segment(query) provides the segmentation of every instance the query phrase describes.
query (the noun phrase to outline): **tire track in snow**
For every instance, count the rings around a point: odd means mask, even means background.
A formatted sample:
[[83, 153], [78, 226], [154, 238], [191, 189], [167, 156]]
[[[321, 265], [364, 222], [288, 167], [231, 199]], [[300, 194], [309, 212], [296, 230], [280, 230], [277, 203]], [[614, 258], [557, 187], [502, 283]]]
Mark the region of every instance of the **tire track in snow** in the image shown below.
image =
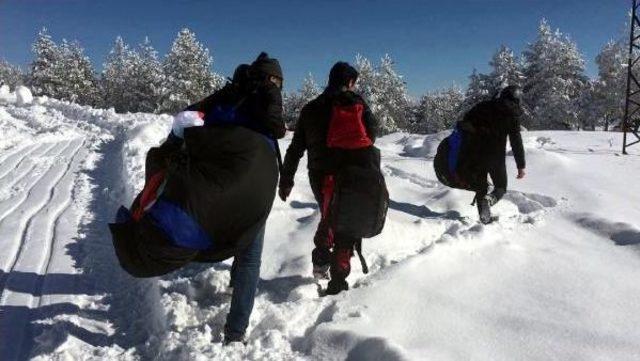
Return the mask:
[[[61, 146], [61, 143], [49, 143], [51, 144], [39, 146], [37, 152], [32, 152], [29, 160], [31, 164], [22, 162], [15, 168], [8, 173], [5, 178], [0, 179], [0, 191], [8, 192], [10, 194], [4, 194], [0, 193], [0, 197], [9, 196], [4, 199], [0, 199], [0, 221], [14, 209], [19, 205], [11, 200], [21, 195], [19, 190], [14, 190], [14, 187], [22, 182], [27, 176], [32, 175], [34, 179], [39, 173], [34, 173], [34, 169], [39, 165], [37, 161], [38, 158], [44, 155], [58, 145]], [[29, 189], [33, 185], [26, 182], [22, 188], [25, 189]], [[8, 211], [2, 209], [3, 207], [8, 208]], [[0, 163], [0, 167], [4, 166]], [[36, 161], [33, 160], [34, 157]]]
[[3, 150], [3, 152], [7, 152], [1, 156], [0, 157], [0, 164], [4, 163], [6, 161], [11, 157], [13, 157], [25, 151], [31, 151], [38, 147], [38, 144], [35, 144], [31, 143], [33, 144], [29, 144], [22, 146], [15, 146], [8, 149]]
[[[0, 356], [4, 359], [20, 359], [24, 357], [25, 335], [29, 334], [31, 318], [29, 310], [34, 308], [39, 301], [42, 281], [44, 276], [43, 272], [48, 266], [54, 241], [53, 224], [51, 224], [51, 214], [53, 214], [53, 223], [57, 222], [60, 215], [68, 205], [69, 199], [60, 198], [71, 192], [75, 173], [70, 171], [79, 159], [78, 155], [84, 143], [82, 140], [69, 141], [61, 153], [67, 164], [53, 164], [41, 179], [47, 174], [54, 170], [44, 191], [38, 193], [45, 202], [38, 206], [36, 211], [32, 212], [22, 231], [20, 246], [8, 273], [3, 274], [3, 280], [0, 286], [3, 290], [0, 299], [0, 306], [21, 307], [7, 316], [8, 320], [0, 323], [0, 333], [6, 341], [13, 346], [10, 351], [0, 348]], [[18, 275], [14, 280], [14, 271], [24, 274], [36, 275], [26, 280]], [[8, 338], [8, 334], [7, 327], [11, 327], [13, 331]], [[6, 287], [20, 290], [20, 292], [14, 292]], [[68, 189], [58, 189], [61, 184]], [[31, 193], [27, 199], [31, 198]]]
[[77, 169], [83, 158], [82, 155], [86, 155], [87, 151], [84, 147], [85, 141], [83, 140], [80, 146], [74, 155], [65, 174], [61, 180], [61, 186], [52, 190], [53, 194], [50, 202], [58, 205], [54, 211], [53, 221], [49, 222], [47, 254], [45, 256], [45, 260], [39, 270], [39, 274], [46, 276], [38, 279], [38, 283], [35, 294], [38, 298], [38, 302], [37, 306], [40, 307], [41, 303], [42, 290], [45, 278], [49, 271], [51, 264], [52, 256], [56, 240], [57, 229], [63, 214], [72, 205], [72, 195], [74, 182], [77, 175]]
[[[65, 169], [69, 165], [51, 164], [48, 169], [44, 172], [27, 192], [25, 199], [16, 209], [0, 222], [0, 230], [6, 238], [2, 239], [9, 244], [4, 245], [6, 246], [17, 243], [20, 245], [17, 250], [8, 254], [13, 254], [8, 263], [6, 258], [2, 269], [6, 272], [0, 279], [0, 288], [4, 293], [7, 273], [13, 271], [17, 261], [23, 251], [27, 231], [34, 216], [47, 206], [47, 195], [51, 194], [52, 187], [55, 187], [64, 174]], [[68, 142], [62, 151], [55, 156], [56, 158], [62, 156], [69, 156], [69, 154], [64, 154], [71, 150], [74, 155], [78, 148], [73, 148], [71, 142]], [[29, 209], [29, 201], [36, 199], [34, 207]], [[3, 298], [0, 298], [0, 305], [2, 305]]]
[[[11, 172], [15, 172], [32, 153], [35, 153], [36, 151], [46, 147], [46, 143], [44, 144], [38, 144], [31, 146], [27, 146], [26, 152], [23, 152], [24, 149], [20, 149], [5, 159], [4, 158], [0, 164], [0, 168], [3, 172], [0, 176], [0, 182], [5, 180]], [[51, 143], [51, 146], [55, 145], [55, 143]], [[21, 157], [13, 158], [16, 156], [21, 156]], [[47, 149], [45, 152], [49, 150]]]
[[[24, 183], [25, 185], [22, 192], [6, 200], [0, 201], [0, 231], [2, 228], [2, 224], [7, 217], [8, 217], [17, 209], [29, 198], [34, 186], [42, 180], [51, 167], [51, 164], [44, 164], [45, 168], [35, 170], [38, 164], [34, 164], [31, 168], [30, 172], [26, 174], [14, 183], [20, 182], [26, 179]], [[38, 157], [59, 157], [69, 145], [68, 141], [67, 142], [54, 143], [45, 149], [45, 151]], [[2, 239], [0, 239], [0, 247], [2, 244]], [[0, 269], [6, 269], [1, 267]]]

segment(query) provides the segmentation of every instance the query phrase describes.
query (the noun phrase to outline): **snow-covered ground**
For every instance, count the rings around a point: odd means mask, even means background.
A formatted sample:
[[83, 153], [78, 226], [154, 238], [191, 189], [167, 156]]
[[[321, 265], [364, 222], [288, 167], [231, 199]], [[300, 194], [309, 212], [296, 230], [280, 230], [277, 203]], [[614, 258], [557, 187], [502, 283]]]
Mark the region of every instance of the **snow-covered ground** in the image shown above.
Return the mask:
[[[640, 149], [631, 148], [633, 155], [619, 156], [621, 134], [600, 132], [529, 132], [524, 135], [528, 159], [528, 177], [519, 182], [510, 177], [511, 191], [494, 209], [501, 221], [486, 227], [477, 223], [471, 193], [443, 188], [432, 173], [432, 156], [443, 134], [424, 136], [395, 133], [379, 140], [392, 201], [384, 234], [362, 243], [372, 273], [363, 276], [357, 259], [353, 259], [352, 290], [334, 297], [318, 297], [318, 286], [311, 277], [312, 236], [320, 216], [307, 182], [303, 161], [289, 202], [276, 201], [268, 223], [259, 291], [250, 325], [248, 346], [221, 346], [221, 331], [229, 304], [229, 263], [193, 265], [161, 279], [135, 280], [118, 267], [106, 226], [119, 203], [128, 204], [142, 185], [145, 152], [166, 137], [172, 118], [145, 114], [122, 115], [42, 98], [18, 106], [16, 96], [0, 96], [0, 328], [0, 360], [147, 360], [633, 360], [640, 359], [640, 222], [640, 192], [636, 191], [640, 172]], [[507, 160], [511, 177], [516, 173], [511, 159]]]

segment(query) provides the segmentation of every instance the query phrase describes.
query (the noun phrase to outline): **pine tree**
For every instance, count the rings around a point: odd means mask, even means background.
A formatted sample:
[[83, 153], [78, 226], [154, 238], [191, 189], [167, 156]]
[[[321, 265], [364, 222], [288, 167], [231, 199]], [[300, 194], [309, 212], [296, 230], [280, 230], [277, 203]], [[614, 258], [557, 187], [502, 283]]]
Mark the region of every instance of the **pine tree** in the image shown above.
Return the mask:
[[593, 86], [593, 103], [595, 106], [595, 111], [591, 118], [594, 119], [594, 125], [603, 126], [607, 129], [609, 125], [616, 121], [622, 120], [624, 113], [624, 100], [626, 92], [627, 58], [627, 53], [620, 42], [609, 42], [602, 50], [595, 60], [599, 68], [599, 75], [598, 79]]
[[166, 112], [175, 112], [184, 108], [193, 102], [207, 96], [222, 85], [221, 78], [211, 72], [212, 59], [209, 55], [209, 51], [198, 42], [194, 33], [185, 28], [179, 32], [163, 64], [165, 76], [165, 92], [161, 109]]
[[492, 80], [489, 75], [479, 73], [475, 68], [469, 78], [469, 84], [464, 96], [464, 100], [459, 109], [460, 111], [457, 118], [459, 118], [479, 102], [490, 99], [495, 91]]
[[24, 82], [24, 75], [21, 69], [17, 67], [12, 65], [4, 60], [0, 60], [0, 85], [7, 85], [11, 89], [15, 89], [18, 85], [22, 85]]
[[104, 65], [101, 80], [101, 90], [103, 97], [103, 105], [106, 107], [112, 107], [118, 112], [123, 112], [130, 111], [133, 107], [135, 99], [131, 90], [134, 82], [134, 65], [137, 61], [137, 54], [131, 51], [129, 47], [119, 35], [115, 41], [114, 45], [109, 54]]
[[378, 115], [386, 126], [388, 133], [399, 129], [408, 130], [409, 126], [407, 117], [408, 97], [405, 83], [400, 75], [394, 70], [394, 63], [389, 55], [385, 55], [381, 60], [381, 64], [379, 70], [379, 77], [378, 84], [380, 92], [378, 99], [379, 105], [381, 105]]
[[521, 86], [524, 79], [524, 76], [522, 72], [521, 65], [511, 49], [503, 45], [494, 55], [489, 64], [493, 70], [489, 75], [489, 79], [491, 84], [490, 94], [495, 94], [505, 87], [514, 85], [517, 86]]
[[59, 79], [62, 56], [59, 48], [52, 39], [44, 27], [38, 34], [38, 36], [32, 47], [35, 58], [31, 65], [28, 77], [28, 82], [34, 95], [44, 95], [52, 97], [57, 97], [57, 89], [61, 83], [60, 77]]
[[162, 88], [164, 80], [164, 73], [156, 51], [147, 37], [141, 45], [139, 45], [132, 62], [132, 84], [130, 88], [132, 93], [133, 102], [129, 110], [133, 112], [147, 112], [152, 113], [158, 111], [161, 103], [162, 92]]
[[439, 132], [451, 128], [455, 122], [461, 106], [465, 98], [463, 92], [457, 87], [454, 86], [447, 89], [442, 90], [425, 94], [420, 100], [415, 109], [414, 117], [414, 121], [411, 125], [410, 129], [411, 133], [427, 134]]
[[524, 73], [527, 79], [524, 86], [525, 102], [532, 111], [531, 124], [526, 124], [527, 126], [538, 129], [571, 129], [580, 127], [579, 116], [579, 104], [582, 92], [588, 80], [584, 73], [584, 61], [577, 48], [576, 44], [557, 30], [553, 32], [544, 18], [539, 27], [537, 40], [528, 46], [524, 53], [525, 65]]
[[357, 89], [366, 100], [375, 116], [377, 117], [380, 123], [380, 133], [387, 134], [396, 131], [400, 128], [405, 129], [409, 129], [409, 103], [406, 88], [401, 76], [395, 71], [392, 59], [387, 55], [381, 59], [380, 67], [374, 68], [370, 61], [362, 56], [358, 55], [356, 59], [356, 67], [360, 75], [357, 84]]
[[300, 112], [305, 105], [319, 95], [320, 91], [311, 73], [309, 73], [305, 78], [300, 89], [296, 92], [287, 94], [283, 97], [284, 109], [284, 119], [289, 129], [295, 129], [295, 125], [299, 117]]
[[87, 105], [97, 105], [98, 97], [95, 75], [89, 58], [85, 56], [83, 48], [76, 42], [70, 43], [64, 40], [59, 48], [61, 56], [61, 61], [57, 71], [60, 82], [56, 90], [56, 94], [57, 98]]

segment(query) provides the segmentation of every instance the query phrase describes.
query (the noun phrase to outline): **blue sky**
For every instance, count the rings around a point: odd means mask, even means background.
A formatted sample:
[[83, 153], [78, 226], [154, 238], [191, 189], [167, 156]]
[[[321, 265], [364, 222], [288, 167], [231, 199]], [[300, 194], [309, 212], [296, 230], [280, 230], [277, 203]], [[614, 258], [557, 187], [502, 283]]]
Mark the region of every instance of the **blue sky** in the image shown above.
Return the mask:
[[395, 59], [398, 71], [404, 75], [410, 93], [414, 95], [453, 84], [464, 86], [473, 68], [486, 72], [490, 57], [500, 44], [506, 44], [519, 52], [535, 38], [537, 26], [542, 17], [576, 41], [587, 62], [588, 75], [597, 74], [594, 58], [608, 40], [622, 36], [630, 0], [469, 0], [447, 1], [318, 0], [258, 1], [152, 0], [0, 0], [0, 57], [23, 67], [31, 61], [30, 47], [39, 29], [46, 26], [55, 40], [79, 40], [99, 70], [116, 36], [121, 35], [129, 44], [137, 44], [148, 36], [160, 54], [164, 54], [181, 27], [189, 27], [210, 50], [214, 58], [214, 70], [227, 75], [241, 62], [249, 62], [263, 49], [280, 59], [284, 69], [287, 89], [297, 88], [306, 73], [311, 72], [319, 83], [325, 83], [329, 68], [337, 60], [353, 61], [357, 52], [375, 61], [387, 52]]

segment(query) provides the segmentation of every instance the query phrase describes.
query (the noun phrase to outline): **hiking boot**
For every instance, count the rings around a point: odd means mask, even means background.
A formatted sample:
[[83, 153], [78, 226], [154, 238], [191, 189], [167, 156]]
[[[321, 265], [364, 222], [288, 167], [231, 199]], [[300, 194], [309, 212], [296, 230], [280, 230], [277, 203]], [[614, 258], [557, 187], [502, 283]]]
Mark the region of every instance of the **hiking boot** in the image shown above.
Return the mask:
[[348, 282], [347, 284], [346, 280], [335, 279], [330, 281], [329, 280], [328, 286], [325, 292], [326, 295], [336, 295], [341, 292], [344, 291], [348, 291], [349, 287]]
[[331, 265], [328, 264], [324, 265], [313, 265], [313, 275], [314, 279], [319, 280], [328, 280], [329, 278], [329, 272], [330, 266]]
[[480, 199], [477, 204], [479, 215], [479, 219], [482, 224], [489, 224], [493, 222], [494, 220], [491, 214], [490, 206], [488, 201], [485, 196], [484, 198]]
[[225, 324], [224, 331], [224, 339], [223, 343], [225, 346], [230, 345], [236, 343], [241, 343], [241, 344], [246, 346], [247, 344], [244, 333], [238, 333], [231, 331]]

